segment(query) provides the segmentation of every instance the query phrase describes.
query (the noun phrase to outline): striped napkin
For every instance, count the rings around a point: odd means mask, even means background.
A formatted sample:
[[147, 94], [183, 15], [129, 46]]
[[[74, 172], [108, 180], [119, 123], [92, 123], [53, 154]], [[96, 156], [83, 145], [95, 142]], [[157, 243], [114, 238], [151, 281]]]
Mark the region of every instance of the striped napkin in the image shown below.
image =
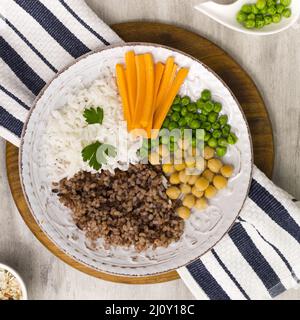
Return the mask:
[[[250, 193], [239, 218], [227, 235], [209, 252], [196, 261], [178, 271], [180, 275], [197, 299], [265, 299], [272, 298], [288, 289], [298, 285], [300, 277], [300, 212], [290, 196], [277, 187], [255, 167]], [[83, 0], [0, 0], [0, 136], [19, 146], [22, 127], [34, 98], [57, 71], [85, 53], [102, 46], [121, 42], [120, 38], [89, 9]]]

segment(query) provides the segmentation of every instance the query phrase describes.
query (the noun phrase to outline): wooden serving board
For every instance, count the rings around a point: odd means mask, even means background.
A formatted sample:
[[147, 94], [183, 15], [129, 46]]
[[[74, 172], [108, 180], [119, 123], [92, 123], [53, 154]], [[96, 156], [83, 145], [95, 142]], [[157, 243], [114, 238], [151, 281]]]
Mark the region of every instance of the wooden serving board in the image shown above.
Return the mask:
[[[196, 34], [174, 26], [156, 23], [135, 22], [113, 25], [112, 27], [126, 42], [147, 42], [156, 43], [169, 46], [178, 49], [191, 55], [203, 62], [216, 72], [226, 83], [234, 93], [241, 105], [246, 115], [250, 128], [253, 141], [255, 164], [270, 177], [272, 175], [274, 156], [272, 128], [265, 105], [259, 92], [254, 83], [244, 70], [224, 51], [208, 40]], [[175, 270], [174, 271], [159, 275], [144, 277], [125, 277], [112, 275], [96, 271], [72, 259], [64, 253], [49, 240], [36, 223], [27, 206], [22, 190], [19, 177], [18, 158], [18, 149], [7, 142], [6, 161], [8, 178], [13, 197], [20, 212], [25, 222], [37, 238], [54, 254], [59, 258], [71, 266], [90, 275], [106, 280], [115, 282], [133, 284], [144, 284], [164, 282], [180, 278]]]

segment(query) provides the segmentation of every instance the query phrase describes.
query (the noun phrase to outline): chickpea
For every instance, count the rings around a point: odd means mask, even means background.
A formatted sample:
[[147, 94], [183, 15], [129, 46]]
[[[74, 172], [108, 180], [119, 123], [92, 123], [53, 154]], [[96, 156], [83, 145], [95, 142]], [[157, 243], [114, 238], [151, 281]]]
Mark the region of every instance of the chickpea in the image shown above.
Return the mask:
[[195, 197], [199, 198], [203, 197], [204, 193], [204, 192], [199, 190], [199, 189], [196, 188], [196, 186], [193, 186], [192, 189], [192, 193]]
[[208, 168], [214, 173], [218, 173], [222, 167], [223, 166], [222, 162], [218, 159], [210, 159], [208, 162]]
[[185, 196], [182, 203], [183, 203], [184, 206], [191, 209], [194, 206], [195, 202], [196, 199], [195, 199], [194, 195], [190, 194], [189, 194]]
[[179, 217], [185, 220], [189, 218], [191, 213], [190, 211], [191, 210], [186, 207], [182, 207], [184, 206], [180, 207], [177, 209], [177, 213]]
[[205, 191], [208, 187], [209, 185], [209, 181], [203, 177], [199, 177], [201, 178], [198, 178], [195, 184], [196, 188], [201, 191]]
[[171, 199], [174, 200], [178, 199], [178, 196], [179, 198], [181, 192], [180, 192], [179, 188], [178, 188], [174, 186], [170, 187], [166, 190], [166, 192], [167, 196]]
[[214, 157], [215, 151], [213, 148], [206, 146], [204, 149], [204, 159], [208, 160], [213, 158]]
[[220, 175], [216, 175], [213, 179], [213, 183], [215, 187], [219, 190], [226, 188], [226, 187], [228, 183], [227, 179], [224, 177]]
[[194, 185], [199, 177], [198, 175], [190, 175], [189, 177], [188, 184], [190, 185]]
[[210, 185], [209, 185], [207, 189], [205, 191], [205, 196], [207, 199], [211, 199], [217, 194], [217, 190], [214, 186]]
[[183, 170], [179, 172], [179, 178], [180, 182], [185, 183], [187, 183], [189, 179], [189, 177], [186, 173], [185, 170]]
[[166, 174], [171, 174], [175, 172], [174, 166], [171, 164], [163, 164], [162, 167], [163, 172]]
[[197, 209], [202, 210], [206, 209], [208, 205], [207, 202], [208, 201], [204, 198], [199, 198], [201, 199], [197, 199], [194, 207]]
[[208, 169], [206, 169], [202, 174], [202, 176], [210, 182], [211, 182], [213, 181], [214, 173]]
[[175, 185], [180, 184], [180, 181], [178, 172], [173, 172], [175, 173], [172, 173], [169, 180], [172, 185]]
[[201, 172], [205, 170], [206, 159], [205, 161], [202, 157], [198, 156], [196, 160], [196, 165], [195, 167]]
[[180, 164], [174, 164], [174, 167], [176, 171], [180, 171], [184, 170], [186, 166], [184, 165], [186, 164], [182, 163]]
[[149, 162], [153, 165], [159, 165], [160, 163], [160, 157], [158, 153], [154, 152], [152, 152], [149, 156]]
[[190, 185], [186, 184], [181, 184], [180, 187], [180, 189], [183, 194], [187, 194], [191, 193], [191, 189], [192, 189]]
[[169, 151], [167, 147], [164, 145], [160, 145], [159, 148], [159, 153], [161, 157], [165, 157], [169, 155]]
[[185, 160], [186, 167], [189, 168], [194, 168], [196, 163], [196, 161], [194, 157], [187, 157]]
[[229, 178], [232, 176], [234, 168], [232, 167], [234, 166], [228, 165], [224, 165], [220, 170], [221, 173], [224, 177]]

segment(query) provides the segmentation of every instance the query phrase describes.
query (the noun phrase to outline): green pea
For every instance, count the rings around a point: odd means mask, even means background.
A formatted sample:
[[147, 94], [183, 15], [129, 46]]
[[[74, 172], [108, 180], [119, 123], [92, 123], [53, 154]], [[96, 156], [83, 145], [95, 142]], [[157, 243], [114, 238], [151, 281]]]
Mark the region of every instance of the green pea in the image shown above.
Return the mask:
[[194, 117], [193, 113], [189, 112], [188, 112], [185, 117], [185, 119], [187, 123], [192, 120], [193, 120], [193, 115]]
[[217, 146], [217, 140], [213, 137], [211, 137], [208, 141], [208, 146], [210, 146], [212, 148], [216, 148]]
[[250, 29], [256, 28], [255, 27], [255, 21], [253, 20], [246, 20], [244, 24], [245, 28]]
[[214, 130], [212, 134], [213, 137], [217, 139], [219, 139], [222, 135], [222, 131], [220, 130]]
[[267, 14], [267, 8], [269, 7], [265, 6], [264, 8], [260, 10], [260, 13], [264, 15]]
[[256, 20], [255, 22], [255, 26], [258, 30], [259, 29], [263, 28], [265, 24], [264, 21], [265, 20]]
[[185, 127], [187, 123], [185, 118], [180, 118], [178, 122], [179, 127]]
[[232, 145], [236, 143], [238, 140], [238, 139], [234, 133], [230, 133], [228, 137], [227, 138], [227, 142]]
[[247, 18], [247, 20], [255, 20], [256, 17], [254, 13], [250, 13]]
[[244, 4], [241, 9], [241, 11], [248, 14], [251, 13], [252, 9], [252, 6], [248, 4]]
[[191, 129], [199, 129], [201, 125], [200, 121], [196, 120], [192, 120], [189, 126], [190, 126]]
[[205, 132], [204, 139], [205, 142], [208, 142], [210, 140], [211, 136], [212, 135], [208, 132]]
[[197, 108], [201, 110], [203, 110], [205, 105], [205, 103], [201, 98], [197, 100]]
[[192, 145], [191, 143], [192, 147], [196, 147], [197, 145], [197, 140], [194, 136], [192, 139]]
[[237, 21], [241, 23], [245, 21], [247, 18], [247, 14], [241, 11], [239, 12], [238, 12], [236, 17]]
[[181, 106], [178, 104], [174, 104], [172, 107], [172, 111], [179, 112], [181, 111]]
[[231, 128], [230, 125], [225, 125], [222, 129], [222, 133], [223, 137], [227, 138], [229, 136]]
[[171, 131], [177, 128], [178, 128], [178, 124], [174, 121], [171, 121], [168, 127], [169, 131]]
[[188, 111], [191, 112], [196, 112], [197, 111], [197, 107], [196, 103], [190, 103], [187, 107]]
[[221, 128], [221, 124], [220, 126], [219, 122], [214, 122], [212, 125], [212, 129], [217, 130]]
[[190, 103], [190, 98], [187, 96], [186, 96], [182, 98], [181, 101], [181, 105], [186, 106]]
[[271, 16], [266, 16], [264, 17], [265, 23], [265, 25], [268, 25], [272, 23], [272, 21], [273, 21]]
[[221, 126], [225, 126], [223, 125], [227, 124], [228, 120], [228, 116], [226, 115], [221, 115], [219, 118], [219, 122]]
[[180, 104], [181, 99], [179, 95], [177, 95], [174, 100], [173, 103], [175, 105]]
[[168, 144], [169, 144], [170, 138], [168, 135], [163, 135], [165, 136], [161, 136], [161, 143], [165, 145]]
[[264, 19], [263, 15], [261, 14], [257, 14], [255, 18], [256, 21], [263, 21]]
[[215, 112], [211, 112], [209, 113], [207, 118], [210, 123], [212, 123], [216, 122], [218, 118], [218, 114]]
[[277, 0], [276, 1], [272, 0], [267, 0], [267, 6], [269, 7], [277, 3]]
[[281, 4], [277, 4], [276, 7], [277, 13], [282, 14], [285, 9], [285, 6]]
[[276, 14], [277, 11], [275, 6], [273, 5], [269, 7], [268, 6], [267, 13], [271, 15], [272, 15], [272, 16]]
[[207, 120], [207, 116], [203, 114], [199, 114], [198, 119], [202, 122], [206, 122]]
[[183, 117], [186, 116], [186, 115], [188, 112], [187, 108], [185, 107], [184, 106], [181, 110], [181, 114]]
[[203, 125], [203, 129], [207, 130], [205, 131], [210, 131], [211, 129], [211, 123], [209, 122], [204, 122]]
[[147, 149], [143, 147], [144, 148], [139, 149], [139, 155], [141, 158], [145, 158], [148, 157], [148, 149]]
[[227, 147], [217, 147], [216, 149], [216, 153], [218, 157], [224, 157], [226, 155], [227, 151]]
[[288, 7], [286, 6], [290, 6], [291, 2], [291, 0], [280, 0], [280, 2], [282, 5]]
[[259, 13], [259, 10], [255, 4], [252, 4], [251, 7], [252, 13], [256, 15], [257, 14]]
[[170, 143], [170, 145], [168, 147], [170, 152], [176, 152], [178, 150], [178, 146], [177, 143], [173, 142], [175, 143]]
[[259, 10], [263, 10], [261, 9], [265, 8], [266, 4], [266, 0], [257, 0], [256, 5], [256, 6]]
[[163, 123], [162, 127], [164, 128], [168, 128], [169, 122], [170, 124], [170, 119], [168, 118], [166, 118]]
[[178, 122], [181, 117], [179, 112], [174, 112], [172, 115], [171, 119], [175, 122]]
[[214, 107], [213, 111], [217, 113], [220, 113], [222, 109], [222, 104], [218, 102], [215, 102], [214, 105]]
[[201, 94], [201, 98], [203, 101], [207, 101], [211, 99], [211, 93], [208, 89], [204, 89], [206, 90], [203, 90]]
[[226, 139], [221, 137], [221, 138], [218, 139], [218, 145], [222, 147], [226, 147], [227, 145], [228, 144]]
[[175, 136], [171, 135], [173, 136], [170, 136], [170, 142], [173, 143], [176, 141], [176, 140]]
[[291, 9], [288, 8], [284, 10], [282, 14], [285, 18], [287, 18], [291, 17], [292, 13]]
[[208, 101], [205, 103], [204, 110], [207, 112], [211, 112], [214, 108], [214, 103], [212, 101]]
[[281, 20], [281, 15], [279, 14], [274, 14], [272, 18], [273, 22], [275, 23], [279, 23]]
[[203, 109], [201, 113], [202, 114], [206, 116], [207, 116], [209, 112], [204, 109]]

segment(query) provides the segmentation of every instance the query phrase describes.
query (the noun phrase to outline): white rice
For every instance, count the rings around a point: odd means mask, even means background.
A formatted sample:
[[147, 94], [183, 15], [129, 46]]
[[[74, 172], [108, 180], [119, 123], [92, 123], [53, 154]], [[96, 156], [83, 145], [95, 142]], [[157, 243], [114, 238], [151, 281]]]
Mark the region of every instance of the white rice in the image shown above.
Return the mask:
[[[46, 162], [48, 177], [53, 181], [57, 181], [65, 177], [71, 177], [78, 172], [82, 170], [92, 172], [96, 172], [87, 163], [83, 161], [81, 152], [84, 147], [96, 141], [114, 146], [117, 150], [117, 156], [114, 158], [109, 158], [107, 165], [102, 165], [102, 169], [113, 172], [117, 168], [123, 170], [127, 170], [130, 163], [137, 163], [139, 160], [136, 153], [141, 145], [141, 141], [128, 134], [123, 114], [121, 101], [117, 89], [114, 77], [111, 72], [106, 73], [102, 78], [95, 81], [87, 88], [82, 88], [68, 97], [68, 103], [64, 106], [51, 111], [47, 124], [45, 137], [43, 145], [42, 155]], [[88, 125], [85, 120], [83, 113], [85, 109], [91, 107], [101, 107], [104, 112], [103, 124]]]

